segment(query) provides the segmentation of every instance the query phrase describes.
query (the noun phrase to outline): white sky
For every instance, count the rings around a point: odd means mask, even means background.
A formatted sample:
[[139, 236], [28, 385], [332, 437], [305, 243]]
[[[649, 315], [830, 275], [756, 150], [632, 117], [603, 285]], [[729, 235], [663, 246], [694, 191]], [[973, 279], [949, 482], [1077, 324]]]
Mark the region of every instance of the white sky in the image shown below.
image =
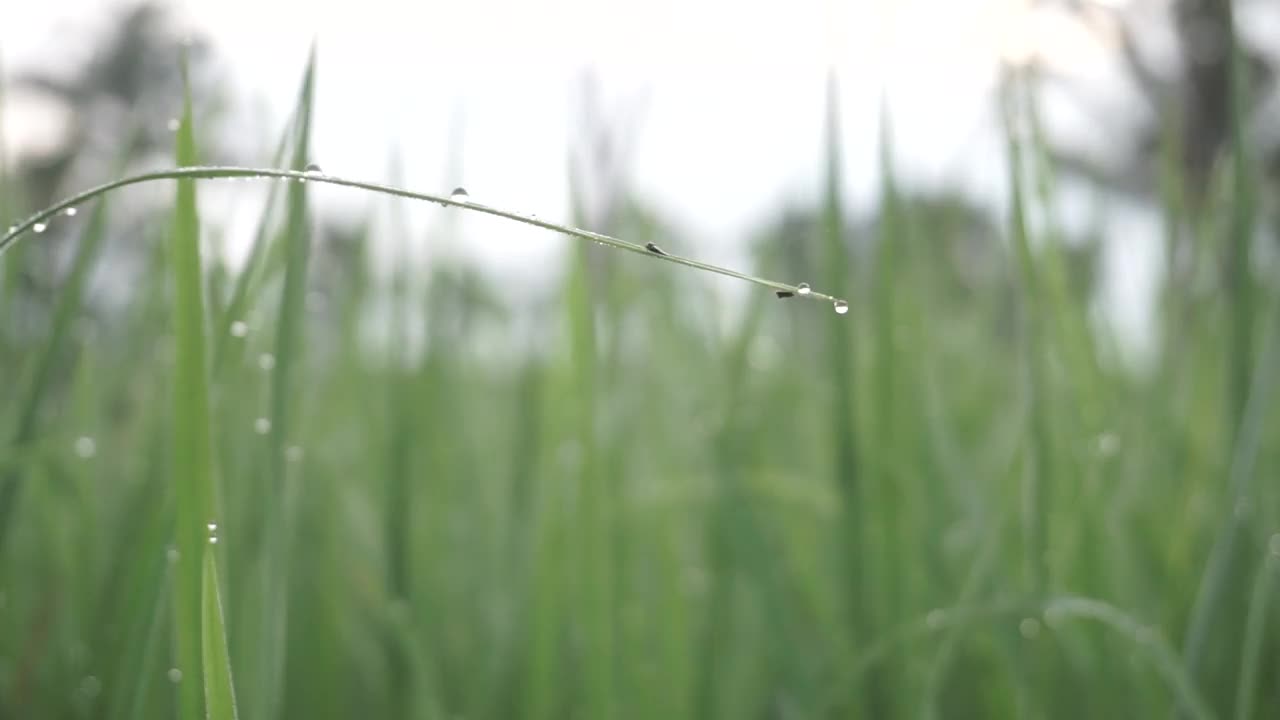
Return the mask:
[[[441, 190], [464, 184], [478, 201], [555, 218], [565, 217], [569, 149], [578, 146], [584, 76], [595, 78], [604, 117], [634, 129], [628, 181], [684, 228], [692, 240], [679, 250], [712, 261], [741, 263], [739, 238], [775, 212], [782, 202], [813, 202], [820, 177], [827, 74], [833, 68], [839, 80], [848, 200], [861, 207], [874, 197], [880, 97], [888, 97], [903, 174], [918, 183], [956, 183], [986, 202], [999, 204], [1005, 191], [1001, 144], [991, 122], [991, 97], [1000, 58], [1037, 50], [1077, 74], [1104, 81], [1113, 73], [1092, 36], [1027, 11], [1031, 0], [789, 0], [785, 2], [608, 0], [417, 2], [409, 0], [171, 0], [188, 23], [213, 41], [218, 60], [228, 64], [241, 109], [266, 108], [262, 144], [271, 142], [292, 102], [312, 39], [319, 47], [315, 159], [329, 173], [384, 181], [395, 149], [408, 187]], [[81, 52], [75, 45], [114, 0], [0, 0], [0, 55], [5, 71]], [[463, 219], [460, 240], [494, 272], [532, 278], [564, 248], [563, 238], [485, 218]], [[6, 114], [10, 143], [38, 143], [42, 122]], [[317, 192], [322, 205], [367, 208], [367, 195], [324, 187]], [[439, 208], [412, 208], [407, 211], [415, 228], [439, 220]], [[233, 219], [240, 186], [229, 186], [205, 201], [226, 202]], [[1125, 280], [1119, 290], [1135, 297], [1145, 290]]]

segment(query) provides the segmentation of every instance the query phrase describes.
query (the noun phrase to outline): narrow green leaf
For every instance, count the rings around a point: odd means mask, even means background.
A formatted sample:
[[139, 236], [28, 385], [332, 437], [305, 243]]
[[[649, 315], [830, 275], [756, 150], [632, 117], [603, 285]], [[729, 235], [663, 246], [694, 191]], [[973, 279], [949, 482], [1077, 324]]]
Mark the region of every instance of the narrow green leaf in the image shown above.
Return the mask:
[[[269, 405], [272, 428], [268, 441], [270, 474], [263, 486], [264, 514], [264, 599], [260, 633], [259, 695], [256, 699], [255, 716], [267, 720], [280, 715], [284, 692], [284, 671], [288, 625], [289, 551], [295, 523], [289, 488], [285, 454], [297, 431], [295, 420], [294, 387], [301, 365], [307, 272], [311, 241], [307, 205], [307, 185], [293, 181], [288, 189], [284, 243], [285, 265], [284, 283], [276, 326], [275, 353], [276, 363], [272, 373]], [[316, 57], [314, 47], [305, 70], [297, 112], [291, 164], [295, 170], [303, 170], [309, 162], [309, 142], [313, 102]]]
[[[201, 557], [208, 538], [208, 524], [215, 522], [205, 329], [204, 289], [195, 186], [192, 179], [178, 180], [173, 237], [174, 326], [175, 358], [173, 397], [173, 467], [176, 508], [176, 545], [178, 552], [174, 592], [174, 630], [178, 669], [192, 681], [179, 683], [179, 711], [183, 720], [195, 720], [203, 715], [204, 702], [201, 685], [195, 679], [201, 666]], [[183, 116], [177, 134], [177, 158], [179, 166], [196, 164], [196, 152], [189, 89], [184, 96]]]
[[227, 643], [224, 616], [218, 578], [215, 543], [207, 542], [203, 555], [201, 623], [202, 633], [203, 682], [207, 705], [206, 710], [206, 720], [234, 720], [238, 718]]

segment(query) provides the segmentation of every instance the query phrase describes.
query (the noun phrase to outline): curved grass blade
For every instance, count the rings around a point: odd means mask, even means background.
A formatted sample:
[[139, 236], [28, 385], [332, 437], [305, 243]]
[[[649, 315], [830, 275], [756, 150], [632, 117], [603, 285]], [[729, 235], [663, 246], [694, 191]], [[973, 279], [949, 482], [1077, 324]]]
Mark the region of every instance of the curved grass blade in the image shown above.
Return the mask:
[[1196, 720], [1209, 720], [1216, 717], [1194, 683], [1192, 677], [1179, 661], [1178, 656], [1161, 633], [1157, 630], [1146, 626], [1116, 607], [1097, 599], [1077, 596], [1056, 597], [1046, 604], [1044, 611], [1045, 618], [1051, 626], [1062, 620], [1076, 618], [1095, 620], [1129, 638], [1143, 651], [1154, 664], [1156, 669], [1175, 694], [1181, 709]]
[[382, 194], [450, 206], [498, 217], [660, 260], [745, 281], [778, 292], [790, 293], [801, 298], [831, 303], [844, 315], [849, 307], [845, 299], [800, 285], [780, 282], [750, 275], [720, 266], [665, 252], [656, 253], [642, 245], [599, 233], [546, 221], [535, 217], [444, 195], [418, 192], [383, 184], [295, 170], [220, 166], [184, 167], [142, 173], [103, 184], [74, 195], [31, 216], [0, 237], [0, 256], [37, 224], [46, 221], [61, 211], [123, 187], [164, 180], [176, 180], [256, 178], [300, 180], [354, 188]]

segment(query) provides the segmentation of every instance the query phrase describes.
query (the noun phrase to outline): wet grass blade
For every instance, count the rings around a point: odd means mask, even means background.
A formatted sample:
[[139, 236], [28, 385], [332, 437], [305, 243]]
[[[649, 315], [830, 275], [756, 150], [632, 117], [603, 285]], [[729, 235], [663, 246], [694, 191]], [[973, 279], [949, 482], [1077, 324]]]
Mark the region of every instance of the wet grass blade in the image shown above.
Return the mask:
[[433, 203], [502, 218], [530, 226], [538, 227], [608, 247], [687, 267], [741, 280], [794, 297], [834, 304], [838, 315], [848, 313], [849, 305], [843, 298], [811, 288], [755, 276], [725, 267], [697, 260], [589, 230], [551, 222], [532, 216], [445, 195], [418, 192], [383, 184], [295, 170], [259, 168], [206, 166], [202, 167], [186, 167], [142, 173], [93, 187], [69, 197], [34, 214], [0, 235], [0, 258], [28, 235], [33, 227], [55, 216], [62, 211], [124, 187], [163, 180], [248, 178], [300, 180], [359, 189], [382, 194]]
[[[28, 447], [35, 439], [39, 431], [38, 416], [52, 389], [56, 376], [57, 360], [64, 351], [74, 320], [80, 314], [85, 286], [96, 261], [105, 232], [107, 203], [104, 199], [96, 205], [79, 242], [70, 271], [62, 286], [54, 311], [53, 320], [43, 346], [30, 366], [30, 375], [21, 384], [22, 389], [17, 408], [17, 424], [10, 447], [15, 451]], [[4, 548], [23, 480], [23, 473], [20, 467], [0, 471], [0, 550]]]
[[[293, 181], [288, 190], [284, 240], [285, 276], [276, 327], [275, 364], [271, 380], [270, 412], [271, 430], [268, 440], [270, 474], [264, 486], [264, 568], [265, 591], [260, 640], [259, 695], [255, 716], [267, 720], [279, 716], [284, 693], [285, 675], [284, 667], [288, 626], [289, 550], [295, 524], [286, 461], [286, 448], [298, 431], [295, 418], [296, 379], [302, 368], [303, 326], [305, 318], [305, 298], [311, 239], [307, 206], [307, 185]], [[309, 143], [315, 79], [315, 53], [313, 49], [304, 73], [291, 161], [292, 168], [303, 170], [309, 162]]]
[[[204, 698], [200, 682], [202, 625], [201, 612], [203, 581], [201, 563], [208, 536], [208, 523], [215, 523], [205, 326], [204, 282], [194, 179], [178, 180], [173, 230], [172, 259], [174, 297], [173, 334], [175, 345], [175, 362], [173, 396], [173, 471], [176, 508], [176, 547], [178, 552], [173, 599], [175, 648], [178, 668], [191, 681], [179, 683], [179, 716], [185, 720], [196, 720], [204, 716]], [[189, 89], [184, 97], [183, 114], [177, 134], [177, 164], [194, 165], [197, 160]]]
[[211, 541], [206, 544], [203, 554], [202, 595], [201, 619], [203, 656], [203, 682], [207, 706], [206, 711], [206, 720], [237, 720], [238, 716], [227, 644], [223, 609], [217, 571], [216, 545]]

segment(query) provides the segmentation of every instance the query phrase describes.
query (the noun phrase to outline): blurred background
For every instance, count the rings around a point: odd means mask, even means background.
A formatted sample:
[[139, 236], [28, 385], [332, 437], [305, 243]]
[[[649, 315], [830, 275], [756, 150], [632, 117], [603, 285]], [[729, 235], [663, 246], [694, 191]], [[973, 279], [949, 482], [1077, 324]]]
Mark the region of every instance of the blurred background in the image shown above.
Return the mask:
[[[474, 200], [848, 298], [850, 313], [492, 217], [315, 182], [198, 181], [218, 564], [239, 717], [656, 718], [1280, 717], [1280, 434], [1273, 387], [1280, 374], [1280, 269], [1275, 192], [1280, 169], [1280, 6], [1260, 0], [879, 0], [772, 3], [364, 3], [51, 1], [0, 10], [0, 229], [91, 185], [176, 164], [186, 58], [200, 163], [295, 168], [444, 195], [463, 186]], [[182, 332], [175, 323], [173, 183], [129, 186], [53, 219], [0, 255], [0, 718], [132, 718], [188, 716], [203, 673], [183, 661], [181, 516], [189, 467], [173, 446]]]

